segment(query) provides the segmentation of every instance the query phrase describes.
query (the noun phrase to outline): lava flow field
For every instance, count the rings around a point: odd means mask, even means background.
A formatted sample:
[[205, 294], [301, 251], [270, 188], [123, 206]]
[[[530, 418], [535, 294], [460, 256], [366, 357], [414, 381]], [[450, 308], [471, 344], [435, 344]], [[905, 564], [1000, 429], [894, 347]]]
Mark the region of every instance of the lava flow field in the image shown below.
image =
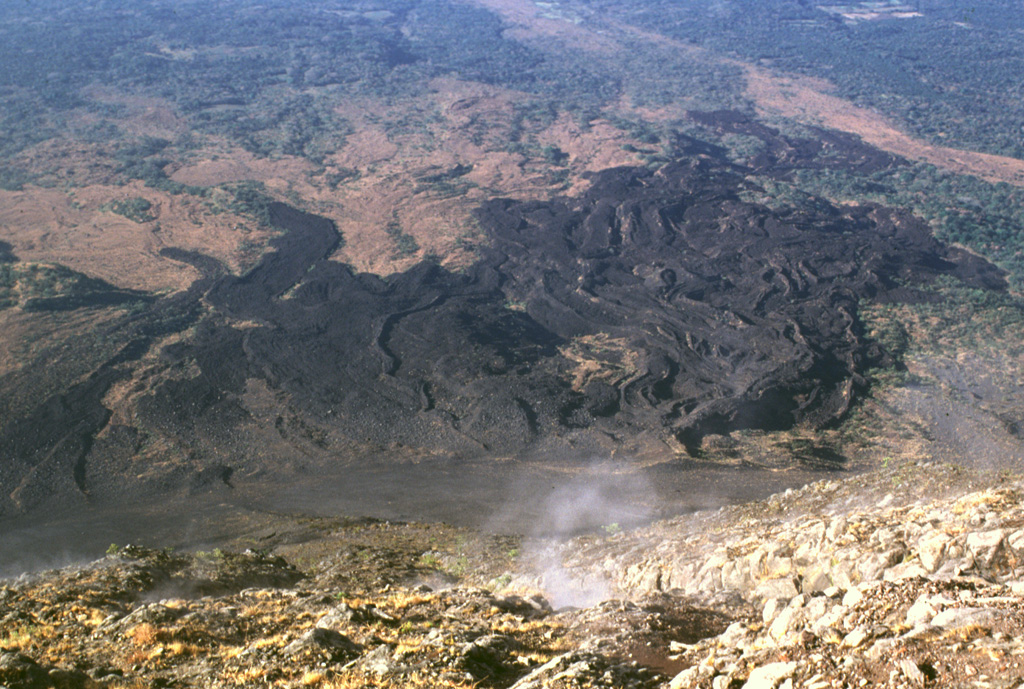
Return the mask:
[[[946, 273], [982, 289], [1005, 290], [1005, 281], [994, 265], [934, 240], [926, 224], [907, 212], [872, 205], [838, 206], [821, 199], [790, 206], [760, 204], [751, 168], [736, 165], [711, 146], [679, 137], [676, 160], [658, 169], [616, 168], [594, 174], [587, 192], [543, 201], [491, 200], [475, 216], [486, 237], [475, 264], [457, 272], [430, 261], [387, 277], [359, 273], [330, 258], [343, 239], [330, 221], [280, 203], [271, 206], [271, 223], [281, 232], [260, 264], [240, 278], [204, 255], [169, 249], [165, 257], [190, 263], [204, 275], [187, 291], [149, 300], [97, 327], [119, 350], [44, 399], [24, 403], [0, 433], [0, 515], [22, 512], [54, 498], [110, 499], [128, 492], [228, 484], [246, 476], [334, 464], [364, 457], [526, 457], [546, 453], [696, 453], [704, 436], [738, 430], [825, 426], [841, 418], [862, 386], [865, 369], [893, 364], [885, 350], [865, 336], [857, 315], [861, 300], [929, 299], [916, 288]], [[795, 142], [737, 116], [715, 112], [704, 119], [767, 142], [755, 165], [759, 173], [784, 178], [795, 161], [813, 159], [824, 146], [834, 151], [829, 164], [862, 168], [900, 163], [847, 137]], [[7, 395], [20, 379], [6, 375], [0, 395]]]

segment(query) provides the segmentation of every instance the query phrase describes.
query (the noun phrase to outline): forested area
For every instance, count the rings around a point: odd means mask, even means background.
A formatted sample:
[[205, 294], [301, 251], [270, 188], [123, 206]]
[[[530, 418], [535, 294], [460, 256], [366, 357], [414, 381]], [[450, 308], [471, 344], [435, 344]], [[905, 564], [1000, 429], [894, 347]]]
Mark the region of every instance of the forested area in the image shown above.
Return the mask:
[[873, 201], [887, 205], [909, 208], [930, 222], [937, 236], [945, 241], [964, 245], [990, 258], [1010, 273], [1012, 283], [1019, 292], [1024, 288], [1024, 190], [1004, 183], [996, 184], [968, 176], [951, 174], [925, 163], [879, 171], [865, 176], [837, 170], [800, 170], [796, 176], [796, 184], [801, 189], [840, 201]]
[[[849, 21], [837, 13], [822, 9], [845, 5], [836, 2], [785, 0], [654, 0], [592, 0], [589, 4], [642, 28], [748, 60], [761, 61], [783, 71], [825, 78], [836, 84], [842, 96], [895, 117], [916, 134], [939, 143], [1024, 158], [1024, 81], [1024, 44], [1019, 37], [1024, 21], [1019, 4], [1008, 0], [974, 3], [951, 0], [924, 0], [907, 4], [911, 8], [920, 7], [922, 17], [873, 21]], [[886, 3], [845, 3], [853, 10]]]

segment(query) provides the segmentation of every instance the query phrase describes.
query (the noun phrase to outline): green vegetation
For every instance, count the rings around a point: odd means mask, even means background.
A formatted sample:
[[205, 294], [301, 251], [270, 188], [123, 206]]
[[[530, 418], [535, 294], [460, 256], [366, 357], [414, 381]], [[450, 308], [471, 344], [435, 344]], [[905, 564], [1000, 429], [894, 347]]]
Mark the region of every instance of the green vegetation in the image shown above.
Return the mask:
[[[270, 206], [275, 200], [267, 193], [264, 183], [256, 181], [247, 181], [203, 189], [201, 195], [205, 200], [207, 208], [214, 214], [227, 213], [234, 213], [253, 220], [261, 227], [268, 227], [271, 221]], [[260, 247], [254, 243], [250, 249], [256, 250]]]
[[134, 197], [124, 200], [116, 200], [105, 206], [105, 209], [129, 219], [137, 223], [149, 222], [155, 220], [155, 217], [148, 212], [152, 209], [152, 205], [147, 199], [140, 197]]
[[892, 350], [898, 356], [903, 357], [911, 353], [934, 355], [951, 355], [964, 349], [1016, 359], [1024, 356], [1024, 342], [1020, 335], [1024, 330], [1024, 308], [1011, 296], [966, 286], [952, 278], [938, 280], [930, 291], [932, 298], [915, 304], [877, 304], [864, 308], [865, 318], [871, 329], [870, 334]]
[[31, 176], [22, 170], [10, 167], [0, 167], [0, 189], [8, 191], [18, 191], [22, 189], [24, 185], [32, 180]]
[[109, 299], [102, 299], [103, 303], [115, 304], [130, 301], [140, 295], [121, 290], [103, 281], [89, 277], [63, 266], [20, 262], [16, 263], [0, 263], [0, 309], [19, 306], [25, 309], [48, 309], [65, 304], [85, 305], [99, 297], [109, 296]]
[[7, 649], [10, 648], [20, 648], [30, 643], [33, 638], [39, 631], [39, 625], [26, 622], [12, 624], [9, 628], [0, 633], [0, 647]]
[[1004, 183], [990, 183], [978, 178], [948, 173], [925, 163], [883, 170], [869, 175], [858, 175], [848, 172], [832, 170], [801, 170], [796, 174], [794, 185], [807, 192], [840, 201], [873, 201], [887, 205], [908, 208], [931, 223], [937, 237], [947, 242], [961, 244], [989, 258], [1008, 271], [1014, 288], [1020, 292], [1024, 287], [1024, 208], [1024, 190]]
[[385, 230], [390, 237], [394, 240], [395, 246], [393, 254], [393, 258], [403, 258], [417, 253], [420, 247], [414, 237], [405, 233], [395, 216], [386, 226]]
[[196, 551], [193, 555], [197, 562], [208, 563], [218, 563], [224, 561], [227, 557], [224, 551], [219, 548], [215, 548], [211, 551]]
[[270, 226], [270, 214], [269, 207], [273, 200], [266, 192], [265, 185], [261, 182], [248, 181], [232, 185], [227, 185], [226, 189], [231, 193], [232, 198], [227, 204], [227, 209], [232, 212], [249, 217], [256, 221], [262, 226]]

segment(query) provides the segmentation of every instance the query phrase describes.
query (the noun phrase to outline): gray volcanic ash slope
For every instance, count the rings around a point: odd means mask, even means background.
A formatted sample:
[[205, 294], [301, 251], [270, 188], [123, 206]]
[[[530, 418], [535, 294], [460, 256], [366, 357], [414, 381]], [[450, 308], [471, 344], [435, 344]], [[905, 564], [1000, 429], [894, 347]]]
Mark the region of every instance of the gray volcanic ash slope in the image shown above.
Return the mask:
[[[598, 173], [584, 194], [542, 202], [499, 199], [482, 206], [477, 218], [490, 239], [477, 264], [459, 273], [429, 262], [383, 279], [327, 259], [341, 239], [331, 222], [278, 203], [272, 207], [272, 223], [283, 231], [261, 263], [244, 277], [226, 276], [213, 259], [178, 251], [168, 256], [190, 262], [207, 275], [187, 292], [159, 300], [110, 328], [126, 347], [84, 379], [6, 424], [0, 437], [1, 513], [27, 509], [57, 495], [124, 496], [126, 475], [145, 475], [137, 489], [195, 488], [289, 465], [324, 465], [344, 458], [391, 455], [509, 456], [554, 449], [576, 452], [697, 448], [703, 435], [739, 429], [826, 425], [844, 415], [868, 366], [892, 363], [861, 331], [856, 310], [861, 299], [925, 298], [911, 287], [947, 273], [978, 287], [1005, 290], [1000, 271], [983, 261], [937, 242], [924, 223], [905, 212], [874, 206], [834, 206], [820, 199], [798, 207], [772, 208], [748, 200], [760, 190], [716, 149], [681, 139], [681, 159], [658, 170], [619, 168]], [[138, 466], [138, 449], [162, 444], [176, 460], [154, 467]], [[780, 159], [800, 154], [774, 138], [762, 171], [786, 173]], [[115, 411], [105, 407], [110, 386], [127, 379], [131, 387]], [[177, 331], [176, 342], [160, 345], [160, 338]]]

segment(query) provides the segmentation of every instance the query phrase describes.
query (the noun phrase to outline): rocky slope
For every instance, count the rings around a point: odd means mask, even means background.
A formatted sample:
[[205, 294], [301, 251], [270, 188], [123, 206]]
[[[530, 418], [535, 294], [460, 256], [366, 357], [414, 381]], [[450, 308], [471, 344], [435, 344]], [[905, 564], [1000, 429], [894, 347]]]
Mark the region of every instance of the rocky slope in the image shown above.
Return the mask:
[[[28, 575], [0, 583], [0, 684], [9, 687], [273, 686], [340, 687], [702, 687], [1018, 687], [1024, 679], [1024, 582], [1020, 558], [1024, 545], [1024, 481], [1017, 475], [979, 474], [944, 466], [906, 464], [873, 475], [815, 484], [764, 501], [665, 521], [636, 531], [586, 536], [556, 545], [457, 531], [450, 527], [361, 521], [324, 523], [265, 535], [258, 550], [180, 554], [128, 546], [88, 565]], [[599, 592], [598, 601], [585, 607], [564, 606], [568, 596]]]

